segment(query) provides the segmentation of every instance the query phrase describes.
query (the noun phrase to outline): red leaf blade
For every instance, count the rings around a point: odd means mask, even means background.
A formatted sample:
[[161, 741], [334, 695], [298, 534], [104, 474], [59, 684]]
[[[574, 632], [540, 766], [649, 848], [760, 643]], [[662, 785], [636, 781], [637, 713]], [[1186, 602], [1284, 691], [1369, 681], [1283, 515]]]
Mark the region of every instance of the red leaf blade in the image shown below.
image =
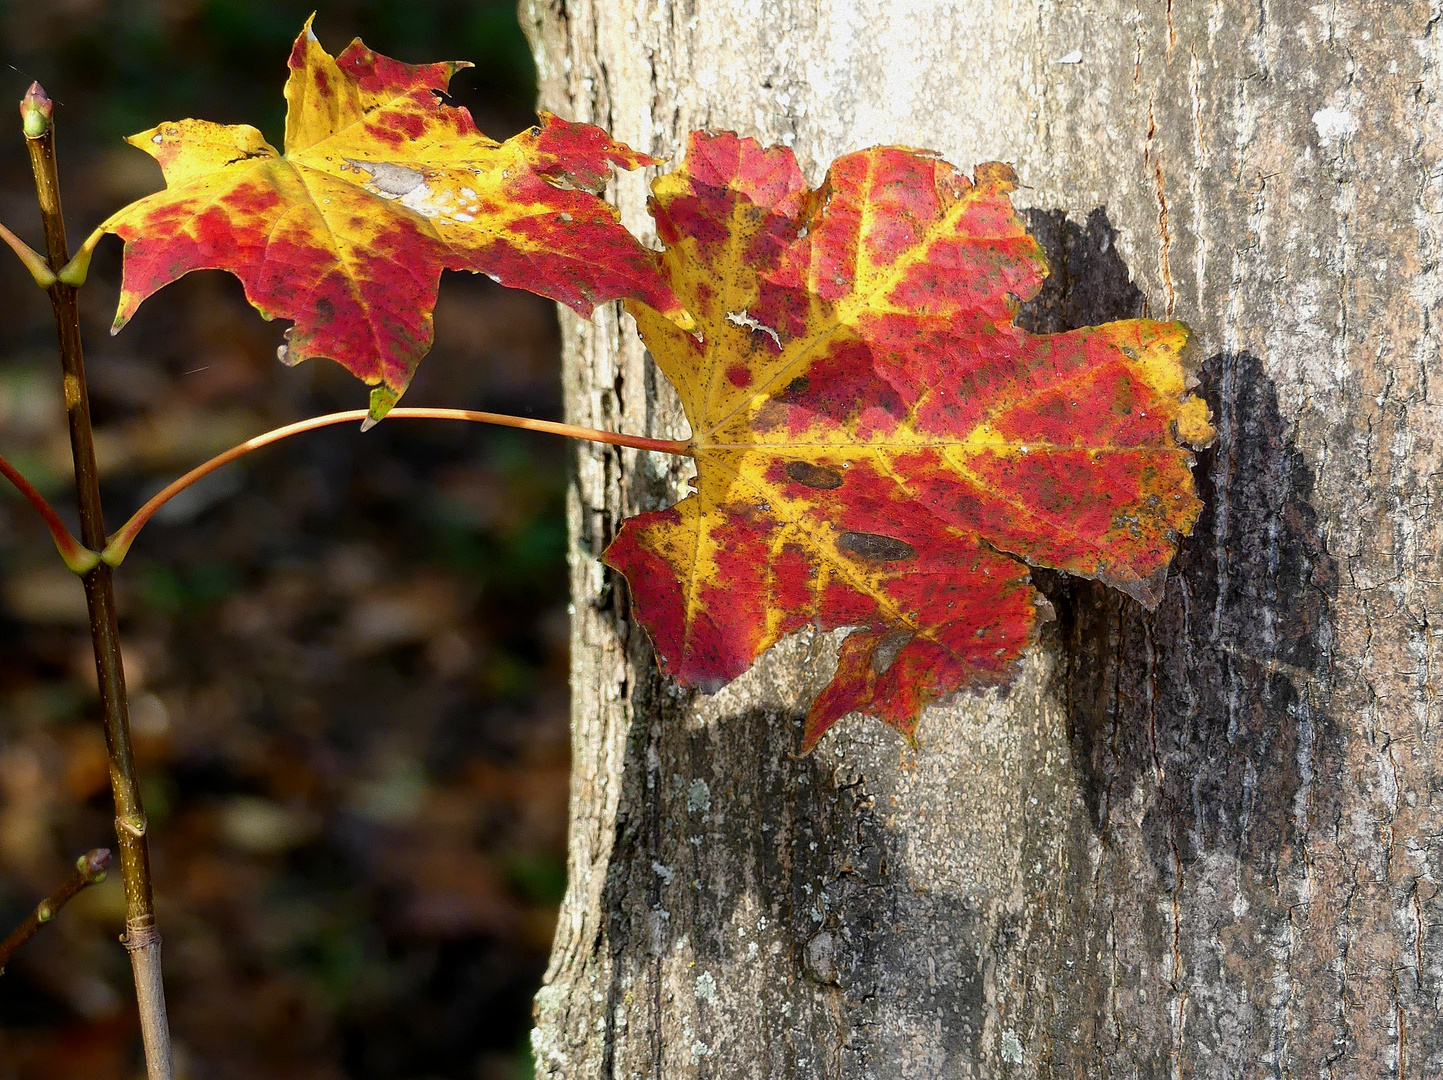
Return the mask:
[[677, 387], [693, 431], [698, 493], [671, 509], [628, 521], [604, 558], [631, 581], [638, 617], [650, 631], [664, 667], [685, 683], [711, 690], [734, 677], [781, 636], [806, 625], [859, 628], [843, 642], [837, 673], [810, 708], [804, 750], [848, 712], [868, 713], [911, 735], [922, 707], [960, 688], [1007, 684], [1036, 628], [1040, 599], [1029, 583], [1026, 562], [1095, 577], [1154, 604], [1178, 538], [1197, 518], [1189, 447], [1211, 440], [1205, 404], [1192, 396], [1178, 356], [1188, 336], [1181, 325], [1136, 320], [1051, 336], [1033, 336], [1012, 325], [1019, 303], [1036, 294], [1046, 270], [1040, 252], [1009, 204], [1015, 177], [1006, 165], [980, 165], [971, 180], [934, 156], [885, 146], [838, 159], [818, 191], [806, 191], [790, 152], [730, 136], [697, 134], [682, 170], [655, 181], [653, 205], [669, 282], [698, 321], [699, 339], [639, 306], [632, 307], [657, 363]]

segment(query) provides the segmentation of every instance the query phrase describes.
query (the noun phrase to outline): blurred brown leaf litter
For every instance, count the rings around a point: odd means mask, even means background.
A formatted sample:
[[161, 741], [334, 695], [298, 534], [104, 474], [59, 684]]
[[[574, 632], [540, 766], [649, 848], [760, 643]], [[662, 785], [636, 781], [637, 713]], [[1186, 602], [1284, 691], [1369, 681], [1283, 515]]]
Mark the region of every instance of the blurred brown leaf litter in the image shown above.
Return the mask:
[[[511, 1080], [528, 1075], [525, 1036], [562, 889], [568, 756], [563, 496], [567, 447], [521, 433], [393, 420], [366, 434], [336, 427], [255, 454], [188, 491], [148, 528], [120, 573], [128, 681], [152, 839], [179, 1073], [188, 1080], [271, 1077], [287, 1080]], [[191, 114], [279, 129], [287, 46], [311, 5], [212, 1], [0, 3], [0, 83], [17, 97], [38, 77], [54, 95], [68, 222], [77, 239], [116, 206], [160, 184], [154, 164], [119, 139], [163, 119]], [[105, 334], [118, 285], [118, 249], [103, 245], [81, 299], [108, 518], [114, 525], [184, 467], [269, 426], [365, 402], [364, 389], [325, 361], [286, 370], [274, 359], [282, 328], [254, 316], [231, 278], [197, 273], [163, 293], [115, 340]], [[0, 923], [16, 924], [86, 850], [110, 838], [109, 786], [81, 590], [24, 504], [0, 493]], [[119, 875], [79, 895], [0, 977], [0, 1080], [131, 1080], [140, 1066], [128, 966], [116, 939], [123, 919]], [[550, 304], [466, 276], [446, 275], [436, 318], [437, 341], [406, 401], [549, 416], [559, 414], [556, 329]], [[491, 135], [506, 136], [531, 122], [532, 76], [511, 3], [352, 2], [322, 9], [317, 32], [335, 49], [356, 34], [406, 60], [473, 59], [479, 67], [457, 78], [456, 97]], [[69, 515], [68, 455], [48, 304], [16, 265], [0, 261], [0, 448]], [[0, 139], [0, 219], [34, 243], [39, 229], [19, 127]]]

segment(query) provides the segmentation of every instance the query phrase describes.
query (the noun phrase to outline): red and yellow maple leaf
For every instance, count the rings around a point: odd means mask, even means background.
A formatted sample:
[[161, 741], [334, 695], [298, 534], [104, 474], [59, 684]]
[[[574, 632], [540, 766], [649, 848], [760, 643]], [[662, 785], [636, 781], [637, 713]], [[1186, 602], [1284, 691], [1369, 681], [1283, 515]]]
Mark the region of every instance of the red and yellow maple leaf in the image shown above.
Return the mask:
[[479, 132], [468, 111], [439, 100], [461, 62], [412, 66], [378, 55], [356, 40], [334, 59], [320, 45], [307, 22], [290, 55], [284, 153], [277, 152], [254, 127], [185, 120], [160, 125], [128, 140], [159, 160], [168, 187], [117, 212], [101, 226], [126, 240], [123, 289], [113, 330], [119, 331], [146, 297], [193, 269], [224, 269], [242, 279], [248, 299], [264, 316], [293, 320], [282, 355], [291, 364], [314, 356], [328, 356], [377, 389], [372, 414], [382, 413], [401, 395], [432, 340], [432, 314], [441, 270], [469, 270], [558, 300], [587, 315], [600, 302], [622, 297], [639, 299], [689, 326], [690, 320], [656, 269], [655, 256], [625, 231], [614, 208], [597, 197], [613, 166], [631, 170], [655, 162], [596, 129], [543, 114], [540, 125], [499, 144]]
[[857, 627], [842, 643], [837, 674], [810, 708], [804, 750], [844, 714], [866, 712], [912, 735], [920, 708], [960, 688], [1007, 683], [1035, 630], [1039, 602], [1025, 562], [1095, 578], [1155, 605], [1179, 535], [1189, 532], [1199, 511], [1188, 450], [1212, 439], [1205, 402], [1192, 396], [1178, 357], [1188, 335], [1182, 324], [1132, 320], [1055, 335], [1034, 336], [1012, 325], [1019, 303], [1035, 295], [1046, 271], [1044, 259], [1011, 207], [1012, 171], [997, 163], [977, 167], [975, 182], [933, 156], [902, 148], [877, 148], [838, 159], [820, 190], [808, 191], [791, 152], [727, 134], [695, 134], [681, 170], [655, 180], [653, 204], [669, 283], [698, 322], [697, 338], [639, 304], [631, 307], [656, 362], [677, 387], [692, 429], [697, 491], [675, 506], [627, 520], [604, 559], [631, 581], [637, 614], [652, 635], [664, 667], [685, 683], [711, 690], [740, 674], [773, 642], [802, 626]]

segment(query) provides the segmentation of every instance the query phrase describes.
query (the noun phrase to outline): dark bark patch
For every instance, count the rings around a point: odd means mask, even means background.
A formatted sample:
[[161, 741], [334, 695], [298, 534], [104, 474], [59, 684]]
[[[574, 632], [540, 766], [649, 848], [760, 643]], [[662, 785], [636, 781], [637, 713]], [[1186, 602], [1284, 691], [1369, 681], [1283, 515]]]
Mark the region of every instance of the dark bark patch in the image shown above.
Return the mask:
[[[749, 708], [702, 731], [685, 731], [683, 708], [663, 678], [653, 672], [638, 689], [638, 725], [628, 757], [625, 815], [604, 896], [613, 961], [632, 974], [631, 1004], [625, 1004], [614, 979], [607, 1017], [620, 1005], [629, 1025], [678, 1038], [677, 1015], [687, 1014], [691, 1039], [715, 1050], [713, 1075], [830, 1076], [845, 1080], [890, 1075], [903, 1035], [883, 1028], [898, 1009], [942, 1025], [942, 1048], [950, 1062], [975, 1061], [986, 1015], [981, 960], [972, 945], [983, 914], [953, 896], [918, 897], [906, 880], [896, 836], [879, 811], [889, 780], [828, 769], [820, 755], [795, 758], [803, 715]], [[769, 972], [755, 1007], [767, 1018], [743, 1046], [728, 1023], [690, 1002], [650, 1000], [635, 987], [660, 985], [662, 959], [678, 947], [690, 950], [696, 971], [729, 986], [761, 969]], [[810, 1052], [798, 1056], [797, 1046], [831, 1048], [823, 1061]]]
[[1050, 272], [1037, 295], [1020, 309], [1016, 323], [1033, 334], [1057, 333], [1116, 320], [1142, 317], [1146, 298], [1136, 286], [1114, 243], [1117, 235], [1103, 206], [1091, 211], [1082, 225], [1069, 221], [1065, 211], [1033, 209], [1022, 211], [1030, 233], [1037, 239], [1046, 256]]

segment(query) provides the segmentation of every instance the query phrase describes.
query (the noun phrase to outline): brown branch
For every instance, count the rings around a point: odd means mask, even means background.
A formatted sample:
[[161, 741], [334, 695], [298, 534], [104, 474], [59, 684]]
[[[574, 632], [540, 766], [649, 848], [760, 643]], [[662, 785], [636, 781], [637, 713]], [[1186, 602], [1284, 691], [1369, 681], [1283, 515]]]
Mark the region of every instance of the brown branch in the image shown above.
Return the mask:
[[[134, 973], [148, 1080], [172, 1080], [171, 1047], [161, 979], [159, 934], [156, 927], [145, 819], [133, 757], [111, 566], [101, 562], [82, 577], [86, 593], [108, 753], [121, 869], [126, 893], [126, 943]], [[82, 543], [93, 551], [104, 548], [106, 532], [102, 513], [75, 287], [57, 280], [48, 290], [55, 316], [79, 505]], [[36, 82], [21, 103], [27, 146], [36, 183], [50, 269], [57, 274], [70, 262], [61, 205], [50, 100]]]
[[0, 974], [2, 974], [16, 951], [38, 933], [43, 926], [53, 919], [63, 906], [86, 887], [102, 882], [106, 876], [106, 870], [111, 860], [111, 852], [103, 847], [89, 851], [78, 859], [72, 872], [61, 885], [37, 905], [28, 918], [0, 943]]

